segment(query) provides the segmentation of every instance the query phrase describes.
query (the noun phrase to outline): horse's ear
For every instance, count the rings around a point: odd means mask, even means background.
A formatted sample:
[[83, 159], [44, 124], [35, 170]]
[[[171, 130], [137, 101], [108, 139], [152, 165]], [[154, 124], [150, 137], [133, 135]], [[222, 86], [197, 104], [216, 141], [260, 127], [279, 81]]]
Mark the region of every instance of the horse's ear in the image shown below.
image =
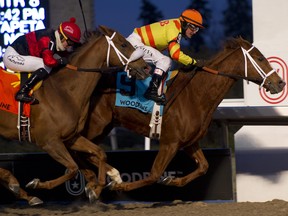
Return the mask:
[[115, 31], [111, 29], [106, 26], [102, 25], [100, 25], [99, 28], [100, 30], [104, 35], [111, 36]]

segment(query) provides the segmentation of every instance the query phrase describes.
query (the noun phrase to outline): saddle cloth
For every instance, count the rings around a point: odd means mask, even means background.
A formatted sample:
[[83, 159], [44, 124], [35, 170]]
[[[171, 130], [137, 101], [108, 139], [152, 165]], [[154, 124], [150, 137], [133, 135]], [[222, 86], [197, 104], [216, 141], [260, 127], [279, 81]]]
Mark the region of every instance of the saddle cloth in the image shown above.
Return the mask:
[[[126, 72], [121, 73], [117, 73], [116, 94], [116, 100], [115, 105], [118, 106], [138, 109], [138, 110], [142, 112], [151, 114], [151, 119], [149, 124], [150, 130], [149, 136], [151, 139], [155, 139], [159, 140], [161, 135], [162, 118], [164, 107], [163, 105], [157, 105], [153, 100], [148, 100], [143, 96], [148, 87], [152, 77], [149, 77], [144, 80], [137, 80], [128, 78]], [[160, 88], [162, 88], [164, 93], [167, 91], [167, 82], [171, 81], [177, 74], [179, 70], [173, 71], [168, 72], [165, 82], [161, 84]]]
[[[154, 104], [154, 101], [144, 98], [144, 94], [148, 87], [151, 80], [151, 77], [149, 77], [144, 80], [139, 80], [131, 79], [128, 77], [126, 72], [119, 72], [121, 73], [117, 73], [117, 81], [116, 85], [117, 89], [115, 105], [121, 107], [126, 107], [138, 109], [140, 111], [146, 113], [152, 113]], [[172, 71], [168, 72], [167, 77], [164, 83], [163, 84], [163, 92], [165, 93], [167, 89], [167, 82], [176, 76], [176, 75], [178, 71], [176, 70], [177, 71]], [[160, 106], [161, 116], [163, 112], [163, 106]]]
[[[19, 103], [14, 99], [15, 95], [20, 88], [20, 73], [14, 73], [8, 72], [1, 67], [0, 68], [0, 109], [14, 114], [18, 115], [18, 113]], [[23, 114], [28, 117], [30, 116], [30, 105], [28, 104], [24, 104], [24, 107]]]

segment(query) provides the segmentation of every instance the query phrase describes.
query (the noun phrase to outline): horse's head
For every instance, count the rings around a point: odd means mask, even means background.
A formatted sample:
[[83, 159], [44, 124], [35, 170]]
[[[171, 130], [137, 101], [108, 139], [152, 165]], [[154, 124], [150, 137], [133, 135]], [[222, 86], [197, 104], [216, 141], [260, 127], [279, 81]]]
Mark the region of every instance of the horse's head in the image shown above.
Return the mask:
[[[260, 51], [253, 45], [247, 41], [240, 37], [234, 40], [238, 45], [238, 49], [240, 45], [240, 59], [244, 59], [242, 64], [239, 68], [242, 72], [243, 76], [247, 78], [247, 80], [253, 81], [255, 83], [263, 87], [272, 94], [278, 93], [282, 91], [286, 84], [272, 67], [268, 61]], [[244, 67], [244, 71], [242, 70]]]
[[125, 68], [124, 70], [128, 72], [130, 76], [134, 76], [138, 79], [146, 79], [149, 75], [149, 66], [143, 59], [143, 54], [141, 50], [136, 49], [126, 40], [124, 36], [113, 30], [107, 27], [103, 26], [99, 26], [99, 28], [106, 38], [108, 45], [107, 61], [107, 65], [117, 65], [122, 64]]

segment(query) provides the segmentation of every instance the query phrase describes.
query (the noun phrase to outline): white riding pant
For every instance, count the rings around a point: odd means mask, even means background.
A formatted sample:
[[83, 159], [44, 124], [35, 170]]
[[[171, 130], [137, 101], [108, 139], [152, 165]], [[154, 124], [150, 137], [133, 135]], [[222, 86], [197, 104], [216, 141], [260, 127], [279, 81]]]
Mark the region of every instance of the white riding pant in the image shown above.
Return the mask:
[[4, 54], [3, 59], [4, 66], [11, 70], [15, 72], [33, 72], [39, 69], [39, 68], [43, 68], [49, 73], [51, 72], [52, 68], [45, 65], [43, 59], [39, 57], [31, 56], [20, 55], [13, 47], [9, 46], [8, 46]]
[[160, 70], [157, 70], [157, 68], [162, 70], [163, 72], [167, 72], [170, 68], [172, 64], [172, 59], [167, 56], [161, 53], [161, 52], [154, 48], [150, 46], [144, 45], [141, 40], [141, 37], [136, 33], [134, 32], [126, 38], [133, 46], [136, 49], [142, 49], [144, 53], [143, 59], [148, 63], [151, 63], [156, 66], [155, 73], [162, 75]]

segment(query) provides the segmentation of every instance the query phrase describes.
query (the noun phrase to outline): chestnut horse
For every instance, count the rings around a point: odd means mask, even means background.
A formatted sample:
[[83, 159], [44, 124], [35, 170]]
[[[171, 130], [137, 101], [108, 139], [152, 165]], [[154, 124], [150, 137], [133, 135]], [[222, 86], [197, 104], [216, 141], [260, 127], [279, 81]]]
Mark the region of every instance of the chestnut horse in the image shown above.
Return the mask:
[[[203, 69], [199, 68], [192, 79], [191, 72], [185, 73], [180, 72], [167, 91], [166, 96], [169, 99], [164, 108], [162, 127], [159, 150], [148, 177], [132, 182], [113, 183], [111, 187], [114, 190], [128, 191], [152, 184], [159, 180], [166, 168], [177, 152], [178, 150], [182, 149], [196, 162], [197, 166], [196, 170], [185, 176], [174, 178], [170, 177], [163, 179], [162, 183], [168, 185], [181, 187], [184, 186], [196, 178], [206, 173], [209, 165], [198, 143], [199, 140], [205, 136], [215, 110], [226, 94], [238, 78], [247, 79], [263, 87], [268, 91], [273, 94], [281, 92], [286, 84], [271, 67], [267, 60], [255, 46], [240, 37], [229, 40], [225, 43], [225, 48], [207, 62], [207, 67], [217, 71], [221, 71], [222, 76], [209, 73]], [[150, 129], [149, 125], [151, 114], [146, 114], [134, 109], [115, 106], [115, 82], [110, 89], [106, 89], [103, 93], [96, 91], [91, 102], [91, 112], [83, 135], [90, 140], [103, 136], [103, 131], [109, 132], [114, 126], [124, 127], [143, 136], [149, 137], [149, 133]], [[108, 83], [111, 77], [102, 81]], [[102, 80], [98, 84], [99, 87]], [[89, 160], [94, 159], [90, 157]]]
[[[105, 184], [106, 170], [101, 168], [101, 162], [105, 162], [106, 156], [98, 147], [80, 134], [84, 127], [88, 113], [88, 109], [91, 95], [101, 77], [101, 73], [95, 72], [81, 72], [66, 67], [61, 69], [56, 73], [51, 74], [48, 79], [44, 82], [42, 87], [34, 93], [40, 104], [31, 106], [31, 136], [32, 142], [39, 146], [45, 151], [54, 159], [67, 168], [67, 172], [63, 175], [53, 180], [42, 182], [38, 179], [32, 180], [26, 187], [45, 189], [51, 189], [74, 177], [77, 173], [79, 168], [77, 164], [70, 155], [69, 150], [84, 152], [88, 153], [100, 160], [99, 166], [98, 185], [97, 190], [101, 191]], [[128, 41], [120, 34], [104, 26], [100, 26], [100, 30], [95, 31], [88, 39], [89, 40], [80, 47], [69, 57], [71, 65], [85, 69], [101, 68], [109, 66], [123, 66], [138, 78], [142, 79], [148, 76], [147, 70], [148, 66], [145, 62]], [[0, 110], [0, 135], [8, 139], [18, 139], [17, 120], [17, 116], [6, 111]], [[0, 177], [5, 185], [20, 198], [28, 200], [31, 205], [38, 204], [34, 202], [30, 203], [31, 198], [26, 195], [21, 196], [18, 192], [22, 190], [14, 176], [6, 170], [0, 169]], [[87, 189], [89, 192], [89, 185], [87, 185]]]

